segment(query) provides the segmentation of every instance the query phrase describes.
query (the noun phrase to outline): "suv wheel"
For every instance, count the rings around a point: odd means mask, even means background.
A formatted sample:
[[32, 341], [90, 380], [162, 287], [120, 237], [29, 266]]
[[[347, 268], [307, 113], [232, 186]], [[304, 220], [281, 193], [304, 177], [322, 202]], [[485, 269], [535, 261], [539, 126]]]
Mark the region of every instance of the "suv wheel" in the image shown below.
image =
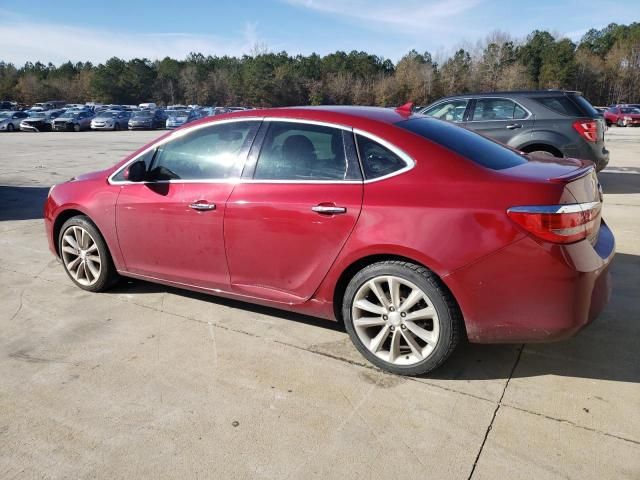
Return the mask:
[[452, 296], [437, 277], [428, 269], [408, 262], [398, 261], [384, 261], [367, 266], [355, 275], [348, 285], [344, 296], [342, 310], [345, 326], [353, 343], [363, 356], [376, 366], [389, 372], [402, 375], [420, 375], [435, 369], [449, 357], [459, 342], [462, 330], [462, 319], [458, 308]]

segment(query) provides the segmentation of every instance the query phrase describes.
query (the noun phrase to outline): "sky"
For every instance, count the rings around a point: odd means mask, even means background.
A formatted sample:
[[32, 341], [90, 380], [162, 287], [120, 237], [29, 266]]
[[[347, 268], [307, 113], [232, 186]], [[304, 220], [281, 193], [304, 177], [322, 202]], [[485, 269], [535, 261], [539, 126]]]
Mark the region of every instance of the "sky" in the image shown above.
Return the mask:
[[111, 57], [160, 59], [168, 56], [182, 60], [191, 52], [200, 52], [206, 55], [241, 55], [266, 50], [276, 52], [284, 50], [291, 54], [329, 53], [338, 50], [361, 50], [396, 61], [412, 49], [431, 52], [435, 56], [447, 57], [458, 46], [472, 47], [494, 31], [506, 32], [518, 40], [537, 28], [577, 40], [590, 28], [601, 28], [613, 22], [626, 24], [640, 20], [640, 0], [225, 0], [127, 0], [109, 0], [104, 2], [67, 0], [40, 0], [16, 1], [0, 0], [0, 60], [20, 65], [27, 61], [59, 64], [68, 60], [102, 62]]

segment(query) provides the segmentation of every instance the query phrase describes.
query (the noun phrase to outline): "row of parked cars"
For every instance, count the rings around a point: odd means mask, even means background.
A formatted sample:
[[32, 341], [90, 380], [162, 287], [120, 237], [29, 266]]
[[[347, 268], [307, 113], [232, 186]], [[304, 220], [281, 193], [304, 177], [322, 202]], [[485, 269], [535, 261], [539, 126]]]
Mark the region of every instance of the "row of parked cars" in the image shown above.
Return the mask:
[[[204, 117], [245, 109], [245, 107], [205, 107], [177, 105], [166, 108], [158, 108], [155, 103], [144, 103], [137, 106], [123, 105], [70, 104], [58, 105], [54, 102], [43, 102], [33, 105], [29, 110], [16, 110], [12, 109], [0, 110], [0, 131], [27, 131], [31, 132], [54, 131], [110, 130], [158, 129], [163, 128], [172, 129]], [[6, 102], [0, 102], [4, 107]]]

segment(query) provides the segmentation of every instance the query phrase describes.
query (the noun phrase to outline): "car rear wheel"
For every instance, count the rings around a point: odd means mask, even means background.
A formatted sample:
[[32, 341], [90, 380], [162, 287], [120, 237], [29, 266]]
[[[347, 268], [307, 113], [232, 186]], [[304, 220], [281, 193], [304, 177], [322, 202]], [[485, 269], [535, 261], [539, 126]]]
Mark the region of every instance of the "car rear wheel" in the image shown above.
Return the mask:
[[625, 125], [622, 119], [618, 119], [616, 123], [617, 126], [620, 127], [625, 127]]
[[13, 132], [15, 129], [14, 125], [11, 123], [10, 122], [7, 126], [7, 131], [9, 132]]
[[79, 124], [75, 124], [73, 128], [75, 132], [79, 132], [80, 130], [80, 126]]
[[366, 266], [352, 278], [345, 292], [342, 311], [346, 328], [354, 345], [371, 363], [384, 370], [401, 375], [420, 375], [435, 369], [447, 359], [460, 341], [462, 322], [459, 310], [451, 294], [436, 276], [425, 267], [402, 261], [385, 261]]
[[118, 277], [106, 244], [99, 231], [86, 216], [76, 216], [66, 221], [61, 228], [58, 243], [60, 255], [65, 271], [74, 283], [82, 289], [94, 292], [104, 291], [114, 284]]

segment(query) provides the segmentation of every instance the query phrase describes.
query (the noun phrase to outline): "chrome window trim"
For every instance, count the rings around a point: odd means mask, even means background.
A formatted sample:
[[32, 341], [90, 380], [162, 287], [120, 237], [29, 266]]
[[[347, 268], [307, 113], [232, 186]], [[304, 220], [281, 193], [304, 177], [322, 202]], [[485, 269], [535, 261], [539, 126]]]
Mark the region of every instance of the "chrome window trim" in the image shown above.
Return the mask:
[[505, 100], [510, 101], [514, 103], [523, 109], [528, 114], [527, 117], [520, 119], [510, 118], [512, 119], [505, 119], [483, 120], [474, 120], [470, 119], [465, 123], [488, 122], [494, 122], [498, 121], [505, 122], [510, 122], [508, 121], [516, 122], [522, 120], [522, 121], [531, 119], [532, 115], [534, 114], [530, 111], [520, 103], [512, 98], [497, 96], [483, 96], [481, 97], [475, 97], [476, 103], [475, 102], [473, 113], [475, 113], [475, 109], [479, 100], [489, 99], [498, 100]]
[[148, 182], [115, 181], [113, 178], [126, 168], [151, 150], [159, 147], [170, 141], [181, 137], [187, 134], [200, 129], [217, 125], [242, 121], [263, 121], [264, 117], [238, 117], [208, 122], [192, 126], [171, 132], [166, 137], [150, 146], [128, 161], [109, 176], [107, 180], [110, 185], [154, 184], [161, 183], [230, 183], [238, 181], [238, 177], [223, 179], [209, 179], [187, 180], [171, 180]]
[[331, 128], [335, 128], [349, 131], [353, 131], [352, 127], [338, 123], [334, 123], [322, 121], [313, 120], [309, 119], [301, 119], [289, 117], [264, 117], [262, 121], [269, 122], [281, 122], [296, 123], [323, 126]]
[[[403, 168], [386, 175], [372, 179], [364, 179], [363, 183], [366, 184], [380, 181], [402, 174], [414, 168], [416, 163], [411, 157], [398, 147], [384, 139], [368, 132], [357, 129], [353, 129], [353, 133], [356, 135], [360, 135], [368, 138], [380, 144], [398, 156], [401, 160], [405, 162], [406, 166]], [[358, 145], [357, 138], [355, 140], [359, 158], [362, 168], [362, 160], [357, 143]]]
[[[459, 100], [467, 100], [467, 105], [465, 105], [465, 112], [468, 107], [470, 102], [475, 98], [471, 97], [455, 97], [444, 100], [440, 101], [436, 103], [425, 107], [417, 112], [415, 113], [422, 115], [427, 116], [431, 118], [438, 118], [436, 119], [447, 121], [447, 120], [442, 119], [428, 115], [425, 113], [427, 109], [430, 109], [449, 102]], [[466, 122], [464, 119], [463, 120], [453, 121], [448, 121], [451, 123], [462, 123]], [[464, 118], [464, 112], [463, 115]]]

